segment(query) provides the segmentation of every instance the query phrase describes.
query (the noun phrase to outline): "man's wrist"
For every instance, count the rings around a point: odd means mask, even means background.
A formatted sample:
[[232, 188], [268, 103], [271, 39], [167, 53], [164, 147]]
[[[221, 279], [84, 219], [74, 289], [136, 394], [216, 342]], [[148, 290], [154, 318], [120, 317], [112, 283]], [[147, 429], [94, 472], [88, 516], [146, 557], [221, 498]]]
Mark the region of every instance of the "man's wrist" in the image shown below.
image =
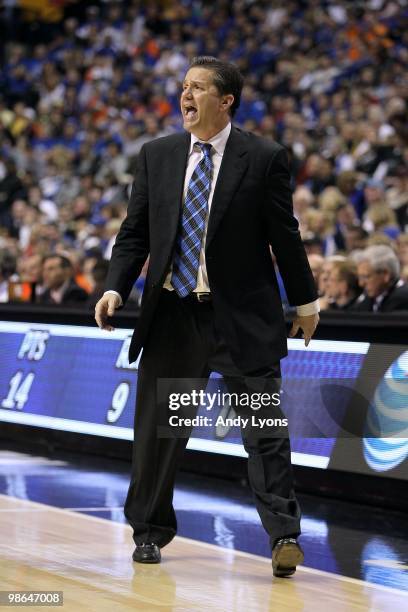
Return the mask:
[[316, 314], [318, 314], [320, 310], [319, 301], [318, 299], [314, 301], [303, 305], [300, 305], [296, 307], [298, 317], [299, 316], [310, 316]]
[[121, 306], [123, 305], [123, 301], [121, 296], [117, 291], [113, 290], [106, 290], [103, 295], [109, 294], [113, 294], [117, 296], [118, 296], [120, 301], [119, 306]]

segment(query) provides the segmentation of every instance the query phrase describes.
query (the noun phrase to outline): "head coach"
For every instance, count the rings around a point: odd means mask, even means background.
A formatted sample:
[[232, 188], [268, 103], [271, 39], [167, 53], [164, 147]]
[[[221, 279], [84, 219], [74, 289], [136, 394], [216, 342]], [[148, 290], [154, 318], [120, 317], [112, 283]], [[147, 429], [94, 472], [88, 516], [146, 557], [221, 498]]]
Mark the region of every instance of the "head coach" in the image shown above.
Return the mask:
[[[129, 362], [135, 361], [143, 347], [138, 376], [131, 483], [125, 505], [125, 515], [133, 529], [136, 546], [132, 560], [144, 563], [159, 563], [161, 550], [176, 534], [177, 524], [172, 502], [175, 476], [187, 442], [186, 437], [160, 437], [157, 432], [160, 414], [157, 397], [157, 380], [162, 379], [207, 379], [211, 371], [219, 371], [233, 386], [247, 379], [269, 381], [280, 377], [280, 359], [287, 355], [286, 327], [270, 247], [274, 253], [290, 303], [298, 308], [290, 336], [301, 330], [307, 346], [319, 319], [315, 285], [292, 210], [292, 197], [287, 157], [284, 148], [275, 142], [238, 129], [230, 123], [239, 103], [244, 79], [234, 65], [211, 57], [198, 57], [193, 60], [183, 82], [180, 102], [184, 131], [149, 142], [142, 147], [127, 212], [113, 247], [105, 293], [96, 306], [95, 317], [100, 329], [113, 330], [108, 318], [125, 303], [146, 259], [150, 255], [140, 318], [130, 345]], [[303, 553], [296, 539], [300, 532], [300, 510], [293, 488], [290, 446], [287, 430], [279, 437], [260, 437], [249, 430], [241, 436], [248, 455], [248, 476], [262, 524], [270, 536], [273, 572], [277, 576], [290, 576], [303, 560]]]

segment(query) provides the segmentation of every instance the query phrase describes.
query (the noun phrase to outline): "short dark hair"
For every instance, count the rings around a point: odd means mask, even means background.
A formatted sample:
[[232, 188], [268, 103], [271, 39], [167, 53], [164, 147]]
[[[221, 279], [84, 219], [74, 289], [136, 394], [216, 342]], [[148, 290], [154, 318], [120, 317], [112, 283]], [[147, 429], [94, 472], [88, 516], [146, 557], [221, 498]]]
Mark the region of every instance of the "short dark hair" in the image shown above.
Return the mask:
[[92, 269], [91, 273], [94, 281], [100, 283], [105, 281], [108, 273], [109, 267], [109, 261], [105, 260], [106, 259], [100, 258], [95, 264]]
[[70, 268], [72, 271], [73, 267], [72, 262], [66, 257], [57, 253], [49, 253], [43, 257], [42, 263], [44, 264], [47, 260], [56, 258], [60, 260], [60, 264], [63, 269], [65, 269]]
[[202, 67], [213, 71], [213, 82], [217, 89], [220, 95], [233, 94], [234, 100], [229, 110], [231, 117], [233, 117], [240, 104], [241, 94], [244, 80], [242, 75], [237, 67], [232, 63], [220, 60], [211, 56], [199, 56], [192, 59], [189, 69], [196, 67]]

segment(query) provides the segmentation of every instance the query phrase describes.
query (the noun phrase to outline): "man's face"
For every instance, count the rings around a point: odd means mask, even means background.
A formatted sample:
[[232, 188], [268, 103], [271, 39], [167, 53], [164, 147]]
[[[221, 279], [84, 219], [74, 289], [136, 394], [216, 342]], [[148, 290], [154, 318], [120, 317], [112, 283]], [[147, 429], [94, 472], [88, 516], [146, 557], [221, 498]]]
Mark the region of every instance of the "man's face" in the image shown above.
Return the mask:
[[57, 289], [61, 287], [68, 278], [70, 273], [68, 268], [66, 269], [62, 267], [61, 262], [59, 258], [50, 258], [45, 261], [43, 265], [43, 281], [45, 286], [49, 289]]
[[333, 266], [332, 262], [326, 260], [323, 264], [319, 278], [319, 291], [322, 295], [326, 294], [328, 290], [329, 280], [330, 273]]
[[189, 70], [185, 77], [180, 102], [184, 128], [198, 137], [206, 139], [206, 134], [212, 134], [217, 128], [222, 129], [223, 125], [229, 117], [228, 113], [228, 109], [233, 100], [233, 95], [221, 96], [213, 82], [213, 72], [209, 69], [201, 67], [194, 67]]
[[345, 237], [346, 249], [348, 252], [357, 249], [363, 249], [366, 245], [366, 238], [362, 236], [359, 228], [350, 227], [345, 229], [344, 235]]
[[339, 272], [335, 267], [330, 270], [328, 281], [328, 293], [330, 297], [336, 300], [347, 292], [347, 285], [346, 281], [340, 279]]
[[359, 285], [363, 288], [366, 294], [371, 298], [375, 298], [382, 294], [388, 288], [390, 281], [390, 274], [386, 271], [375, 271], [368, 262], [361, 262], [357, 268]]
[[24, 280], [27, 282], [38, 282], [41, 278], [42, 266], [41, 257], [38, 255], [34, 255], [26, 259], [24, 270], [24, 276], [25, 276]]

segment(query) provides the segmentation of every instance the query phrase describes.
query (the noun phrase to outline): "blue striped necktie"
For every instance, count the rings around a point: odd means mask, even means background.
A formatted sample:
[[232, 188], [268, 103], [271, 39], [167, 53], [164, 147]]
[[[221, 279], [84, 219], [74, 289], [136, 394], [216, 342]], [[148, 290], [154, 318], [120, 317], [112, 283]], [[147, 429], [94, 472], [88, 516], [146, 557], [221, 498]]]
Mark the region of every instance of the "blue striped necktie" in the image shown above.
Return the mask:
[[197, 165], [190, 180], [188, 187], [182, 214], [181, 224], [176, 242], [171, 280], [171, 284], [180, 297], [185, 297], [194, 290], [197, 284], [197, 278], [201, 247], [204, 234], [205, 222], [208, 210], [208, 202], [211, 186], [213, 165], [211, 157], [212, 144], [196, 142], [203, 152], [203, 157]]

